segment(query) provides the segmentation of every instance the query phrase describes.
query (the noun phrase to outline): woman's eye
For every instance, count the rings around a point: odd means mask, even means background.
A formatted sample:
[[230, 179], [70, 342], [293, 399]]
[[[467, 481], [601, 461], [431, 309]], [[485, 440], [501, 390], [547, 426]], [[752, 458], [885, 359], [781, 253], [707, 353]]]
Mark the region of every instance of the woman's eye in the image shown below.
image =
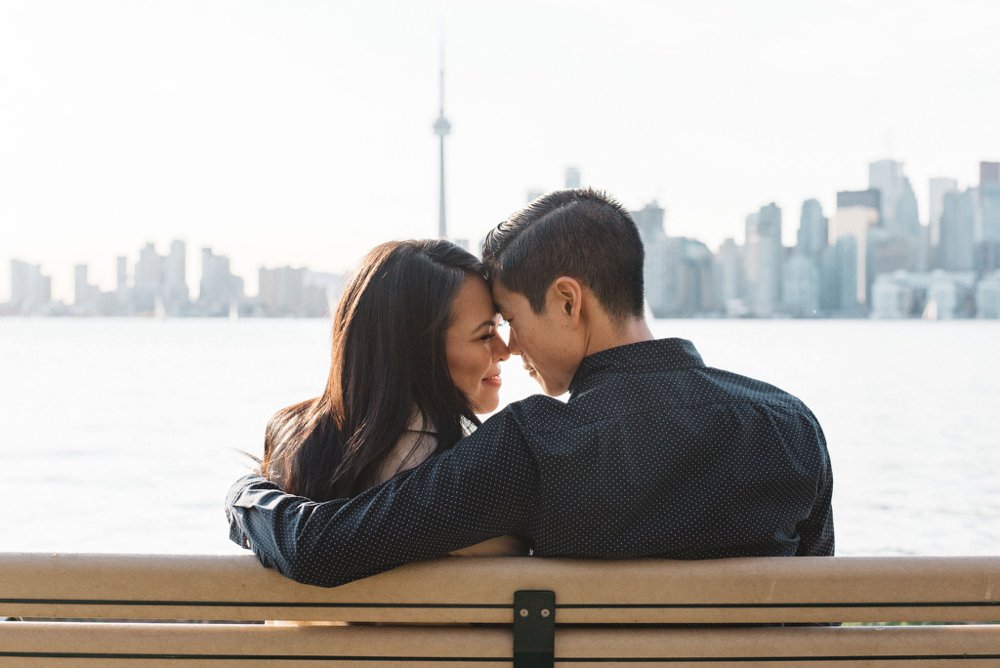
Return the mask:
[[496, 336], [496, 332], [491, 332], [489, 333], [484, 335], [480, 337], [480, 340], [484, 340], [483, 341], [492, 339]]

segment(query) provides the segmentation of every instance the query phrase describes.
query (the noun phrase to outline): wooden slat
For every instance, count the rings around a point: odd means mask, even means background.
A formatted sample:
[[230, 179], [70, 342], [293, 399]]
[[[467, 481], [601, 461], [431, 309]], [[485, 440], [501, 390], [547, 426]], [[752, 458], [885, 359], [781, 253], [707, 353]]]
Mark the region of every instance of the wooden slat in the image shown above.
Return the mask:
[[[437, 627], [253, 627], [234, 625], [12, 623], [0, 626], [0, 665], [52, 665], [60, 656], [76, 665], [176, 665], [185, 657], [191, 662], [214, 665], [306, 665], [308, 659], [330, 661], [330, 665], [442, 665], [509, 666], [512, 648], [509, 631], [501, 628]], [[920, 665], [996, 665], [1000, 660], [1000, 626], [953, 626], [949, 627], [680, 629], [558, 628], [555, 648], [557, 665], [582, 666], [628, 665], [657, 662], [675, 665], [796, 665], [801, 666], [846, 665], [900, 665], [904, 662], [927, 662]]]
[[513, 591], [520, 589], [548, 589], [556, 591], [558, 623], [694, 623], [868, 621], [897, 622], [1000, 621], [1000, 557], [734, 559], [680, 562], [660, 560], [606, 561], [524, 558], [453, 558], [413, 564], [332, 590], [300, 585], [260, 566], [253, 556], [199, 556], [47, 554], [0, 554], [0, 615], [120, 619], [311, 620], [461, 622], [510, 623]]

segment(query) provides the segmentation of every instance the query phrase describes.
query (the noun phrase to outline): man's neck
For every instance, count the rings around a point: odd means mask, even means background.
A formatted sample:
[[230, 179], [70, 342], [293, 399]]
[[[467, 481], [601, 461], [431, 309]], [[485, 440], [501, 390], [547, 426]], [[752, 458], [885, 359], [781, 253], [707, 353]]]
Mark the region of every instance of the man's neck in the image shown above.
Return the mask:
[[595, 324], [588, 335], [585, 355], [591, 355], [602, 351], [621, 346], [653, 340], [654, 337], [645, 319], [640, 317], [617, 322], [609, 320]]

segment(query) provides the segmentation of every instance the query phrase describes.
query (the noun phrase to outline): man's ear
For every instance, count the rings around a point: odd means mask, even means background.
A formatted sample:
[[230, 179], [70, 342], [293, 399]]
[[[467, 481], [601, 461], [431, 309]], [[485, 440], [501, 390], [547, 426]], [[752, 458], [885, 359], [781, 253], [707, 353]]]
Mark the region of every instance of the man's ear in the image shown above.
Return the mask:
[[570, 277], [562, 276], [555, 279], [550, 288], [550, 298], [554, 299], [554, 304], [560, 314], [567, 316], [575, 322], [579, 320], [582, 304], [582, 287], [576, 279]]

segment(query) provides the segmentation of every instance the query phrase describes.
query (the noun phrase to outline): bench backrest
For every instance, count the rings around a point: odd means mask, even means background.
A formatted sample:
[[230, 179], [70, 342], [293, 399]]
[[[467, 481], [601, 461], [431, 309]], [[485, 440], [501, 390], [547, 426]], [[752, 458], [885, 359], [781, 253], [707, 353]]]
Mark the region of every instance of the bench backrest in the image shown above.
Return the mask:
[[[0, 623], [0, 666], [179, 666], [288, 666], [321, 661], [330, 666], [511, 666], [607, 666], [661, 663], [698, 666], [881, 665], [1000, 665], [1000, 558], [848, 558], [742, 559], [688, 562], [653, 560], [609, 562], [523, 558], [453, 558], [417, 564], [331, 590], [299, 585], [261, 567], [252, 556], [189, 556], [1, 554], [0, 559], [0, 616], [71, 620]], [[832, 627], [679, 627], [675, 624], [765, 624], [857, 621], [974, 623], [956, 626]], [[302, 626], [246, 624], [272, 619], [380, 622], [375, 626]], [[183, 623], [90, 622], [86, 619], [187, 621]], [[227, 619], [221, 624], [190, 623]]]
[[331, 589], [300, 585], [260, 566], [252, 555], [229, 556], [34, 554], [0, 554], [0, 616], [58, 618], [208, 620], [335, 620], [359, 622], [510, 623], [515, 590], [553, 590], [559, 623], [659, 623], [922, 622], [1000, 622], [1000, 557], [926, 558], [759, 558], [680, 562], [659, 560], [607, 561], [525, 558], [453, 558], [409, 565], [371, 578]]

